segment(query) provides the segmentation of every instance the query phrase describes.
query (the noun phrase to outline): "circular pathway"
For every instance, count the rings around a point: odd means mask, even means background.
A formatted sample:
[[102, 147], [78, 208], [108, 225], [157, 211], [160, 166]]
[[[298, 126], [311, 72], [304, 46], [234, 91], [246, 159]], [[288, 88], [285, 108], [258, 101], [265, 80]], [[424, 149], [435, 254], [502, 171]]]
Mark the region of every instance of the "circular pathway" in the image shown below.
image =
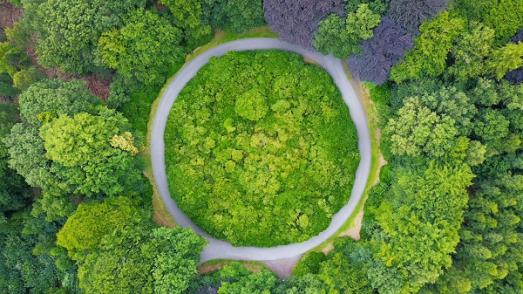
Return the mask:
[[[178, 225], [191, 228], [197, 233], [207, 239], [208, 243], [201, 254], [201, 262], [216, 259], [271, 261], [294, 258], [318, 246], [338, 231], [354, 211], [363, 194], [370, 171], [371, 161], [371, 144], [366, 115], [356, 93], [344, 72], [342, 61], [331, 56], [326, 56], [277, 39], [267, 38], [251, 38], [229, 42], [208, 50], [184, 65], [166, 87], [161, 97], [153, 123], [151, 134], [151, 156], [153, 172], [159, 193], [169, 212], [173, 217]], [[339, 212], [334, 215], [329, 227], [318, 235], [304, 242], [266, 248], [256, 247], [235, 247], [225, 241], [215, 239], [194, 224], [177, 206], [171, 197], [169, 192], [164, 157], [164, 133], [170, 110], [177, 97], [184, 87], [211, 58], [223, 55], [231, 51], [263, 50], [276, 49], [294, 52], [300, 54], [308, 60], [312, 60], [325, 69], [332, 77], [348, 107], [359, 137], [358, 146], [361, 156], [349, 202]]]

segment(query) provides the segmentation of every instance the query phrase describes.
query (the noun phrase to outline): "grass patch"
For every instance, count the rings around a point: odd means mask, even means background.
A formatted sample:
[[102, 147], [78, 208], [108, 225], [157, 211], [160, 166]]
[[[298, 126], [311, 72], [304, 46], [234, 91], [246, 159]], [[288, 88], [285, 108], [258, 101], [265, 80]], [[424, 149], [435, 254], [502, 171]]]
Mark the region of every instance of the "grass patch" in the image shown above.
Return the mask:
[[355, 221], [357, 217], [363, 210], [370, 191], [379, 181], [379, 177], [382, 165], [383, 165], [380, 147], [381, 142], [380, 125], [380, 105], [383, 101], [375, 101], [371, 94], [372, 85], [365, 83], [356, 82], [352, 78], [350, 73], [347, 68], [344, 69], [353, 86], [358, 92], [358, 96], [367, 115], [369, 129], [371, 141], [371, 165], [368, 180], [363, 194], [355, 209], [351, 215], [338, 231], [327, 240], [313, 250], [316, 251], [329, 251], [335, 239], [348, 230], [350, 230], [356, 224]]

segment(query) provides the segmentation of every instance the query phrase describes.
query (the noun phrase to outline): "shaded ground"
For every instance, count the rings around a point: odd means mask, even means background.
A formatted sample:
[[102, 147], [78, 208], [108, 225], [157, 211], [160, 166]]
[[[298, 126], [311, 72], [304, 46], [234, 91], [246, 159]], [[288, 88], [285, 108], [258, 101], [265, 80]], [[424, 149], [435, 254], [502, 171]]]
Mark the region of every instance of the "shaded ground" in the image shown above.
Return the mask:
[[23, 14], [23, 10], [22, 9], [17, 7], [10, 3], [0, 0], [0, 28], [4, 28], [12, 26], [22, 15]]

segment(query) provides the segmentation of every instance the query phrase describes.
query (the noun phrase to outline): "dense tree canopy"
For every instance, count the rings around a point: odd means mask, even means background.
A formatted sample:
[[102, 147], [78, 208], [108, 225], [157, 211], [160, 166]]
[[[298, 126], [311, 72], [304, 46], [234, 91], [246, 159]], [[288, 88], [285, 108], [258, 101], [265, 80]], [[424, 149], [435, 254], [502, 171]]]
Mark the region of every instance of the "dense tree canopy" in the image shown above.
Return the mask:
[[273, 31], [277, 32], [282, 39], [305, 47], [312, 47], [312, 42], [315, 30], [322, 19], [330, 14], [334, 13], [339, 16], [343, 16], [345, 12], [344, 0], [328, 0], [324, 1], [308, 0], [263, 0], [266, 21]]
[[5, 104], [0, 104], [0, 177], [2, 180], [0, 183], [0, 224], [5, 221], [5, 213], [18, 210], [25, 207], [31, 195], [31, 193], [21, 177], [13, 170], [8, 167], [8, 161], [9, 155], [3, 142], [4, 138], [9, 134], [11, 127], [17, 122], [17, 110], [13, 105]]
[[190, 48], [195, 48], [209, 40], [212, 36], [212, 29], [210, 25], [206, 23], [205, 19], [204, 10], [205, 7], [202, 5], [202, 1], [169, 0], [168, 0], [159, 1], [168, 7], [172, 15], [174, 25], [183, 31], [184, 44]]
[[183, 64], [185, 51], [181, 46], [182, 38], [182, 34], [180, 30], [170, 24], [168, 20], [148, 11], [138, 10], [129, 15], [125, 21], [125, 25], [120, 29], [107, 32], [102, 35], [99, 41], [99, 50], [102, 63], [110, 68], [117, 70], [120, 75], [131, 81], [137, 81], [144, 84], [160, 84], [164, 82], [166, 74], [171, 72], [173, 68], [177, 68]]
[[37, 4], [28, 6], [27, 9], [34, 9], [37, 16], [34, 26], [36, 30], [41, 30], [41, 35], [38, 44], [37, 50], [40, 63], [48, 67], [58, 67], [68, 72], [83, 73], [94, 69], [95, 52], [98, 39], [103, 32], [110, 30], [121, 25], [128, 13], [137, 8], [144, 6], [145, 0], [106, 1], [94, 0], [85, 1], [81, 0], [47, 0]]
[[73, 204], [69, 199], [72, 194], [90, 197], [98, 197], [102, 195], [116, 195], [128, 189], [139, 194], [144, 189], [136, 157], [137, 149], [127, 121], [122, 115], [95, 103], [95, 98], [91, 96], [79, 81], [65, 82], [54, 80], [48, 80], [31, 85], [20, 97], [20, 105], [22, 122], [14, 126], [6, 141], [10, 157], [9, 165], [24, 177], [31, 186], [42, 188], [44, 193], [38, 201], [49, 218], [61, 217], [72, 212]]
[[142, 208], [140, 202], [126, 197], [117, 197], [104, 202], [79, 205], [78, 209], [67, 221], [58, 234], [58, 244], [66, 248], [69, 254], [78, 264], [79, 285], [85, 292], [112, 293], [118, 292], [127, 293], [133, 292], [146, 293], [182, 293], [188, 288], [191, 281], [196, 274], [196, 267], [199, 254], [203, 247], [204, 241], [191, 231], [184, 229], [155, 228], [151, 221], [150, 213]]
[[464, 29], [464, 22], [462, 19], [453, 17], [444, 11], [433, 20], [425, 23], [420, 28], [420, 35], [415, 41], [415, 48], [405, 56], [404, 60], [393, 68], [391, 74], [391, 78], [396, 82], [400, 82], [411, 79], [420, 79], [424, 77], [432, 78], [440, 75], [444, 72], [447, 62], [447, 57], [452, 47], [454, 40], [455, 42]]
[[[193, 0], [133, 0], [111, 1], [89, 0], [9, 0], [0, 2], [0, 293], [330, 293], [523, 293], [523, 177], [523, 4], [521, 0]], [[376, 133], [386, 162], [377, 185], [371, 189], [365, 208], [360, 241], [337, 237], [331, 246], [307, 253], [289, 279], [280, 280], [262, 265], [230, 263], [216, 272], [197, 276], [197, 261], [205, 242], [189, 230], [160, 228], [152, 223], [151, 199], [143, 178], [140, 159], [150, 106], [164, 80], [184, 63], [185, 54], [209, 41], [214, 31], [242, 32], [264, 24], [264, 15], [270, 27], [285, 40], [342, 57], [349, 65], [353, 76], [382, 85], [367, 84], [372, 101], [367, 105], [370, 127], [382, 130]], [[166, 135], [168, 167], [172, 194], [190, 216], [209, 232], [237, 244], [272, 245], [304, 240], [324, 229], [349, 195], [357, 160], [356, 137], [346, 109], [329, 77], [315, 66], [306, 65], [294, 55], [273, 51], [231, 54], [211, 61], [184, 91], [173, 109]], [[104, 92], [111, 82], [111, 94], [107, 105], [124, 113], [113, 111], [91, 94]], [[69, 80], [42, 80], [46, 76]], [[224, 41], [239, 35], [225, 34]]]
[[88, 196], [101, 194], [114, 195], [122, 193], [126, 187], [132, 187], [137, 182], [140, 175], [135, 173], [135, 160], [133, 156], [137, 154], [134, 139], [128, 129], [127, 122], [123, 116], [116, 114], [112, 111], [104, 111], [97, 115], [93, 115], [86, 113], [80, 113], [71, 117], [63, 115], [52, 121], [43, 125], [40, 131], [40, 135], [43, 140], [47, 158], [53, 162], [52, 170], [58, 178], [62, 181], [62, 185], [67, 185], [67, 191]]
[[494, 29], [498, 43], [506, 42], [515, 35], [518, 31], [522, 29], [523, 17], [523, 7], [520, 0], [479, 0], [475, 1], [465, 0], [456, 0], [456, 11], [462, 15], [470, 19], [474, 19], [483, 23], [490, 28]]
[[214, 28], [221, 29], [237, 33], [241, 33], [250, 29], [264, 24], [264, 20], [262, 0], [200, 0], [205, 11], [207, 20]]
[[214, 236], [226, 239], [237, 245], [252, 245], [267, 246], [305, 240], [325, 229], [330, 222], [331, 216], [341, 208], [350, 194], [354, 173], [359, 161], [356, 133], [347, 109], [330, 77], [315, 66], [307, 65], [296, 55], [277, 51], [242, 53], [230, 53], [224, 57], [212, 60], [184, 89], [174, 105], [167, 125], [166, 140], [167, 171], [171, 193], [183, 210], [199, 225]]

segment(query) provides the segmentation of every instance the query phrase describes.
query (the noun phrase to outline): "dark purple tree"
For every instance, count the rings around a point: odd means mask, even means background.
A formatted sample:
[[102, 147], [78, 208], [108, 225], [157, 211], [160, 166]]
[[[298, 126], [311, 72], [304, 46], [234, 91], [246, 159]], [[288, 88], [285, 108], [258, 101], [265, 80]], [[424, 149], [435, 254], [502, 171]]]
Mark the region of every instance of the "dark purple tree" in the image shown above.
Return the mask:
[[345, 9], [344, 0], [264, 0], [264, 10], [266, 22], [271, 26], [272, 30], [278, 33], [283, 40], [303, 46], [308, 48], [312, 48], [312, 39], [320, 21], [329, 14], [335, 13], [342, 17], [345, 13]]
[[435, 16], [439, 12], [446, 8], [449, 1], [447, 0], [391, 0], [389, 6], [388, 14], [390, 18], [400, 25], [410, 33], [416, 35], [419, 33], [418, 28], [425, 19]]
[[412, 35], [385, 15], [378, 27], [374, 31], [374, 37], [362, 43], [363, 50], [361, 54], [350, 57], [348, 62], [353, 75], [361, 80], [370, 81], [379, 84], [384, 83], [388, 78], [389, 73], [392, 66], [403, 58], [407, 51], [413, 47], [413, 40]]
[[[512, 83], [513, 84], [519, 84], [523, 82], [523, 67], [522, 67], [515, 70], [511, 71], [506, 74], [505, 79]], [[510, 40], [515, 43], [522, 42], [523, 40], [523, 29], [522, 29]]]
[[515, 43], [523, 41], [523, 29], [522, 29], [510, 40]]

